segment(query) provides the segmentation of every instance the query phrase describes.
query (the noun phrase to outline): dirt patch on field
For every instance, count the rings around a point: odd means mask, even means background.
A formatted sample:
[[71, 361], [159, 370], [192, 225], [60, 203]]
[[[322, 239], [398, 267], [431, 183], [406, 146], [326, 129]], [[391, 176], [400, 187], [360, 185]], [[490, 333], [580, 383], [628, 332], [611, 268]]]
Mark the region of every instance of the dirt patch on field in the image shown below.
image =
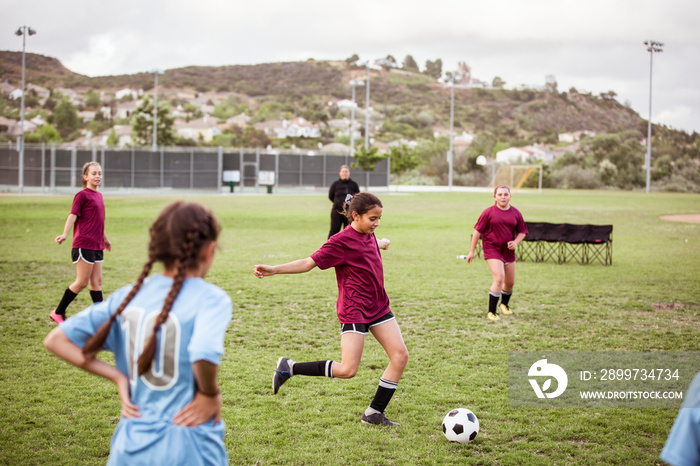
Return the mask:
[[687, 215], [676, 215], [660, 216], [659, 219], [667, 221], [683, 222], [692, 223], [700, 223], [700, 214], [689, 214]]
[[653, 307], [656, 312], [667, 312], [677, 310], [685, 310], [689, 307], [681, 303], [653, 303]]

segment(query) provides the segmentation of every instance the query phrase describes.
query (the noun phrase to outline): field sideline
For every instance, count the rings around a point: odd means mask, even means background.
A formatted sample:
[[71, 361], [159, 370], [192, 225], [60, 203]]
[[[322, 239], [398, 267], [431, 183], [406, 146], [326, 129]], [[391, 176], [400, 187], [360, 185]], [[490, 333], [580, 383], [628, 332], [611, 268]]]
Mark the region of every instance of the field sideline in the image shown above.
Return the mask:
[[[700, 346], [700, 224], [663, 221], [660, 216], [700, 213], [700, 195], [606, 191], [513, 192], [512, 204], [522, 212], [526, 221], [614, 224], [613, 266], [519, 262], [512, 304], [515, 315], [492, 324], [484, 318], [491, 275], [482, 259], [469, 264], [454, 257], [468, 252], [469, 236], [480, 212], [494, 201], [490, 193], [379, 193], [385, 208], [377, 236], [391, 239], [391, 248], [383, 253], [386, 287], [410, 354], [409, 364], [386, 414], [404, 426], [396, 430], [360, 424], [360, 415], [370, 401], [387, 360], [378, 343], [368, 336], [358, 376], [349, 380], [294, 377], [274, 397], [271, 393], [272, 372], [279, 355], [301, 360], [339, 359], [339, 327], [335, 313], [336, 285], [334, 272], [315, 269], [307, 274], [256, 279], [251, 272], [256, 263], [275, 264], [309, 256], [327, 239], [330, 204], [322, 195], [200, 196], [179, 198], [201, 202], [214, 210], [224, 227], [217, 259], [207, 279], [229, 292], [235, 306], [220, 374], [230, 464], [497, 464], [501, 465], [602, 464], [656, 464], [677, 409], [508, 409], [508, 351], [697, 351]], [[53, 240], [63, 229], [73, 196], [0, 196], [0, 364], [0, 464], [105, 464], [120, 408], [114, 386], [70, 366], [48, 353], [40, 342], [53, 326], [48, 316], [75, 275], [68, 243], [58, 247]], [[103, 287], [106, 295], [135, 279], [145, 258], [148, 227], [159, 211], [176, 197], [125, 196], [106, 194], [107, 232], [114, 250], [105, 254]], [[480, 418], [481, 430], [474, 444], [449, 444], [441, 433], [442, 416], [455, 407], [468, 407]], [[85, 290], [68, 309], [69, 317], [90, 303]]]

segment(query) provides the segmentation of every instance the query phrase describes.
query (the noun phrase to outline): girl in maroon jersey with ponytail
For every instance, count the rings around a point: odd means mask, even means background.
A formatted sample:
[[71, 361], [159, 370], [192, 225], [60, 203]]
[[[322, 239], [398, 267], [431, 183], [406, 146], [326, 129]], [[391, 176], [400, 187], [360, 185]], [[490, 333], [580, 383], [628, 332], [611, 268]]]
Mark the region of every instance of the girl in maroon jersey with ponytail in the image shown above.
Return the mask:
[[[498, 307], [504, 315], [512, 315], [509, 304], [515, 281], [516, 246], [525, 238], [528, 231], [522, 215], [516, 208], [510, 205], [511, 196], [509, 187], [503, 185], [495, 188], [494, 195], [495, 204], [483, 211], [475, 227], [475, 232], [472, 237], [470, 251], [467, 257], [467, 262], [472, 262], [477, 242], [481, 239], [485, 259], [493, 276], [493, 280], [489, 293], [489, 307], [487, 316], [489, 320], [499, 320]], [[501, 305], [497, 304], [500, 297]]]

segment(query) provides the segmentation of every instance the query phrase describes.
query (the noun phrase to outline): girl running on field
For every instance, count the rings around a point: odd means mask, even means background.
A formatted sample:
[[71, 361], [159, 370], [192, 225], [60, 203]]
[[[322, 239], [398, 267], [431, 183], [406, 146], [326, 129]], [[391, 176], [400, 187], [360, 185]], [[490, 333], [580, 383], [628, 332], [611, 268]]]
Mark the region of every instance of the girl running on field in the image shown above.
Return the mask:
[[[221, 398], [216, 376], [224, 349], [224, 336], [232, 316], [232, 303], [225, 291], [203, 280], [214, 261], [220, 225], [210, 211], [198, 204], [177, 202], [165, 208], [151, 227], [147, 261], [135, 284], [118, 290], [104, 302], [95, 304], [72, 317], [53, 330], [43, 343], [54, 354], [86, 371], [111, 380], [117, 386], [122, 406], [121, 419], [111, 440], [109, 465], [155, 464], [182, 465], [228, 465], [227, 452], [223, 442], [225, 429], [221, 416]], [[116, 368], [99, 360], [94, 355], [104, 349], [114, 353]], [[146, 279], [156, 261], [164, 264], [164, 272]]]
[[277, 274], [287, 274], [308, 272], [317, 266], [321, 269], [335, 268], [339, 294], [337, 302], [337, 313], [341, 326], [341, 362], [326, 360], [310, 362], [297, 362], [285, 357], [280, 357], [273, 379], [273, 393], [277, 393], [281, 385], [294, 375], [352, 378], [358, 371], [366, 335], [371, 332], [387, 353], [390, 361], [381, 378], [374, 398], [362, 416], [362, 422], [388, 426], [400, 426], [387, 418], [384, 412], [394, 393], [408, 361], [408, 353], [399, 327], [389, 306], [389, 300], [384, 288], [383, 268], [380, 249], [388, 249], [390, 241], [385, 238], [378, 240], [373, 232], [379, 226], [383, 205], [377, 197], [369, 193], [359, 193], [354, 196], [344, 210], [351, 224], [340, 232], [330, 237], [320, 249], [307, 258], [276, 266], [255, 265], [254, 274], [260, 278]]
[[58, 324], [66, 320], [66, 308], [86, 286], [90, 284], [90, 293], [93, 303], [103, 302], [102, 287], [102, 265], [104, 248], [111, 252], [111, 244], [104, 231], [105, 217], [105, 209], [102, 194], [97, 192], [102, 180], [102, 169], [99, 163], [93, 161], [85, 164], [82, 171], [82, 179], [83, 189], [75, 195], [70, 213], [65, 224], [63, 233], [55, 238], [55, 242], [60, 245], [65, 241], [70, 230], [74, 228], [72, 248], [72, 260], [76, 267], [77, 275], [75, 281], [66, 289], [62, 298], [57, 307], [51, 312], [50, 317]]
[[[497, 186], [494, 191], [495, 204], [483, 211], [476, 224], [467, 261], [472, 262], [478, 240], [482, 238], [482, 245], [485, 259], [493, 276], [493, 280], [489, 293], [489, 306], [487, 316], [489, 320], [500, 320], [496, 307], [499, 307], [503, 315], [512, 315], [509, 304], [515, 281], [515, 263], [516, 259], [515, 250], [517, 246], [525, 237], [528, 232], [526, 225], [520, 212], [514, 207], [510, 205], [511, 196], [509, 186]], [[499, 297], [502, 302], [498, 306]]]

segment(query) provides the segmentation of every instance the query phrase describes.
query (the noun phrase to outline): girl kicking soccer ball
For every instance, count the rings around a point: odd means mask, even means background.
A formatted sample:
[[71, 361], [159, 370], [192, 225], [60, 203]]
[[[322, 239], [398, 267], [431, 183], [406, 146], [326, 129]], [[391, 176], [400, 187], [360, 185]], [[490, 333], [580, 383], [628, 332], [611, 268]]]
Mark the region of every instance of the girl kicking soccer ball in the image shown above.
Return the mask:
[[[500, 320], [497, 311], [497, 306], [504, 315], [512, 315], [509, 303], [515, 281], [515, 263], [516, 259], [515, 250], [517, 246], [525, 237], [528, 231], [521, 213], [514, 207], [509, 204], [511, 199], [510, 190], [507, 186], [498, 186], [494, 191], [495, 204], [483, 211], [476, 224], [467, 261], [472, 263], [477, 243], [481, 237], [484, 257], [494, 278], [489, 293], [489, 306], [487, 316], [489, 320]], [[498, 305], [499, 297], [502, 302]]]
[[388, 249], [390, 241], [386, 239], [377, 240], [373, 231], [378, 227], [382, 213], [382, 203], [377, 197], [369, 193], [358, 193], [345, 207], [345, 214], [352, 223], [340, 232], [330, 237], [320, 249], [307, 258], [277, 266], [255, 265], [254, 274], [260, 278], [272, 275], [308, 272], [317, 266], [321, 269], [335, 268], [339, 294], [337, 302], [337, 313], [341, 326], [341, 362], [326, 360], [310, 362], [297, 362], [285, 357], [280, 358], [273, 379], [273, 393], [277, 393], [281, 385], [294, 375], [352, 378], [357, 373], [363, 350], [365, 335], [371, 332], [387, 353], [390, 361], [380, 380], [374, 399], [362, 416], [362, 422], [387, 426], [400, 426], [387, 418], [384, 412], [394, 393], [408, 361], [408, 353], [399, 327], [389, 306], [389, 300], [384, 288], [383, 269], [380, 249]]
[[[178, 202], [166, 207], [151, 227], [147, 261], [135, 284], [118, 290], [104, 302], [95, 304], [65, 321], [45, 338], [44, 344], [54, 354], [86, 371], [111, 380], [117, 387], [122, 406], [121, 419], [111, 440], [109, 465], [155, 464], [180, 465], [228, 465], [227, 452], [223, 442], [225, 427], [220, 419], [221, 401], [217, 379], [218, 366], [224, 351], [224, 336], [232, 315], [232, 303], [225, 291], [203, 280], [214, 261], [220, 225], [210, 211], [197, 204]], [[104, 349], [114, 353], [116, 368], [99, 360], [94, 355]], [[164, 264], [164, 272], [146, 279], [156, 261]]]
[[102, 194], [97, 191], [102, 181], [102, 169], [99, 163], [93, 161], [85, 164], [82, 171], [82, 177], [83, 189], [75, 195], [70, 213], [65, 224], [63, 233], [55, 238], [55, 242], [60, 245], [65, 241], [70, 230], [74, 228], [72, 248], [72, 260], [76, 267], [77, 275], [75, 281], [66, 289], [62, 298], [57, 307], [51, 312], [50, 317], [59, 324], [65, 320], [67, 307], [89, 283], [90, 293], [93, 303], [103, 302], [102, 289], [102, 265], [104, 248], [111, 252], [111, 244], [104, 231], [105, 217], [105, 209]]

